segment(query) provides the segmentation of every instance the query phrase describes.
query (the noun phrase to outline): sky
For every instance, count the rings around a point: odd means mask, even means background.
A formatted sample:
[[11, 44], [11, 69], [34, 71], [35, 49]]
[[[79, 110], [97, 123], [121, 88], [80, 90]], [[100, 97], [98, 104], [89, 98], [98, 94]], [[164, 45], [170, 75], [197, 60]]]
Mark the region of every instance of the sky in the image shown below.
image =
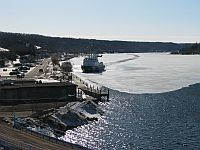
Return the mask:
[[133, 41], [152, 41], [175, 42], [181, 43], [182, 42], [200, 42], [200, 18], [199, 20], [200, 12], [200, 0], [0, 0], [0, 31], [9, 32], [26, 33], [65, 37], [97, 39]]

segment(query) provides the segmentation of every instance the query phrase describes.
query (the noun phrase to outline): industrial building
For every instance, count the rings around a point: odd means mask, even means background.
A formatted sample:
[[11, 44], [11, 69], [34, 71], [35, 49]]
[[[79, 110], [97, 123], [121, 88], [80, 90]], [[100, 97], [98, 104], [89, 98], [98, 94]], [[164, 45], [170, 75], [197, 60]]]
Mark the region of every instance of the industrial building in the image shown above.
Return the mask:
[[50, 83], [30, 82], [23, 82], [19, 83], [19, 81], [17, 84], [5, 85], [1, 85], [0, 88], [0, 105], [4, 106], [22, 104], [44, 103], [57, 102], [66, 102], [75, 101], [76, 99], [76, 93], [77, 85], [70, 82], [62, 82]]

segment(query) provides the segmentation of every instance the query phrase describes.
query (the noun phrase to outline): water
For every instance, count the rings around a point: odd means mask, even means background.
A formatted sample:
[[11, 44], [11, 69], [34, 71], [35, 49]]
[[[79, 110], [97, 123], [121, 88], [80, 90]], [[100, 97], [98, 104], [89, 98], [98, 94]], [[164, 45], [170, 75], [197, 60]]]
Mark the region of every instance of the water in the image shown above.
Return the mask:
[[[87, 147], [94, 149], [147, 149], [200, 149], [200, 99], [200, 84], [195, 84], [200, 81], [200, 70], [197, 64], [200, 63], [200, 56], [182, 56], [163, 54], [151, 54], [137, 54], [139, 57], [134, 54], [107, 54], [103, 56], [104, 61], [106, 64], [106, 72], [100, 74], [82, 74], [80, 68], [81, 58], [72, 61], [76, 64], [74, 69], [76, 73], [84, 78], [99, 84], [101, 85], [105, 85], [113, 89], [110, 94], [110, 102], [100, 104], [105, 113], [99, 120], [66, 132], [66, 134], [63, 138], [67, 141], [80, 144]], [[193, 84], [191, 87], [187, 85]]]
[[174, 90], [196, 83], [200, 81], [200, 70], [198, 65], [200, 62], [200, 56], [198, 55], [189, 56], [183, 55], [170, 55], [166, 53], [142, 53], [138, 54], [105, 54], [101, 59], [106, 65], [106, 71], [101, 74], [87, 74], [81, 73], [81, 68], [82, 58], [77, 58], [73, 59], [72, 62], [74, 65], [74, 71], [85, 79], [89, 79], [107, 87], [121, 91], [132, 93], [158, 93], [170, 91]]

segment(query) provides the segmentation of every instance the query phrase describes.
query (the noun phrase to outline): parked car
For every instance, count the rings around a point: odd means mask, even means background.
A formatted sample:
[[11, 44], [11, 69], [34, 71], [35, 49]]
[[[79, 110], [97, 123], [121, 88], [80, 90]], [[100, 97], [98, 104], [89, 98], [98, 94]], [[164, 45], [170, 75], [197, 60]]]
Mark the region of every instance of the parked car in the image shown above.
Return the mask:
[[17, 78], [24, 78], [25, 76], [26, 75], [22, 72], [21, 72], [17, 74]]
[[21, 72], [25, 73], [29, 72], [26, 70], [21, 70]]
[[30, 70], [30, 67], [26, 66], [22, 66], [17, 69], [21, 70]]
[[18, 71], [13, 71], [8, 74], [10, 75], [17, 75]]
[[43, 71], [43, 69], [39, 69], [39, 72], [42, 73]]
[[12, 69], [12, 71], [18, 71], [18, 68], [14, 68], [16, 69]]
[[33, 63], [28, 63], [26, 64], [25, 65], [25, 66], [30, 67], [35, 67], [35, 64]]
[[3, 71], [7, 71], [7, 68], [4, 68]]

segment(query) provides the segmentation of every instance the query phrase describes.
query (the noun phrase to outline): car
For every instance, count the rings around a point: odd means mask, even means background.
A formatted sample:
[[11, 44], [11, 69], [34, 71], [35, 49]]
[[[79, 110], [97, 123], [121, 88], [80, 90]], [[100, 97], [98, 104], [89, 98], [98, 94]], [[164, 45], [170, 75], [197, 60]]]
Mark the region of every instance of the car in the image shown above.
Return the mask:
[[17, 75], [18, 72], [16, 71], [12, 71], [8, 74], [11, 75]]
[[17, 78], [24, 78], [25, 76], [26, 75], [22, 72], [17, 74]]
[[22, 66], [22, 64], [20, 63], [15, 63], [14, 66], [17, 67]]
[[16, 69], [12, 69], [12, 71], [18, 71], [18, 68], [14, 68]]
[[7, 68], [4, 68], [3, 71], [7, 71]]
[[21, 70], [21, 72], [25, 73], [29, 72], [26, 70]]
[[28, 63], [26, 64], [25, 65], [25, 66], [30, 67], [35, 67], [35, 64], [33, 63]]
[[39, 69], [39, 72], [42, 73], [43, 71], [43, 69]]
[[30, 70], [30, 67], [26, 66], [22, 66], [17, 69], [21, 70]]

